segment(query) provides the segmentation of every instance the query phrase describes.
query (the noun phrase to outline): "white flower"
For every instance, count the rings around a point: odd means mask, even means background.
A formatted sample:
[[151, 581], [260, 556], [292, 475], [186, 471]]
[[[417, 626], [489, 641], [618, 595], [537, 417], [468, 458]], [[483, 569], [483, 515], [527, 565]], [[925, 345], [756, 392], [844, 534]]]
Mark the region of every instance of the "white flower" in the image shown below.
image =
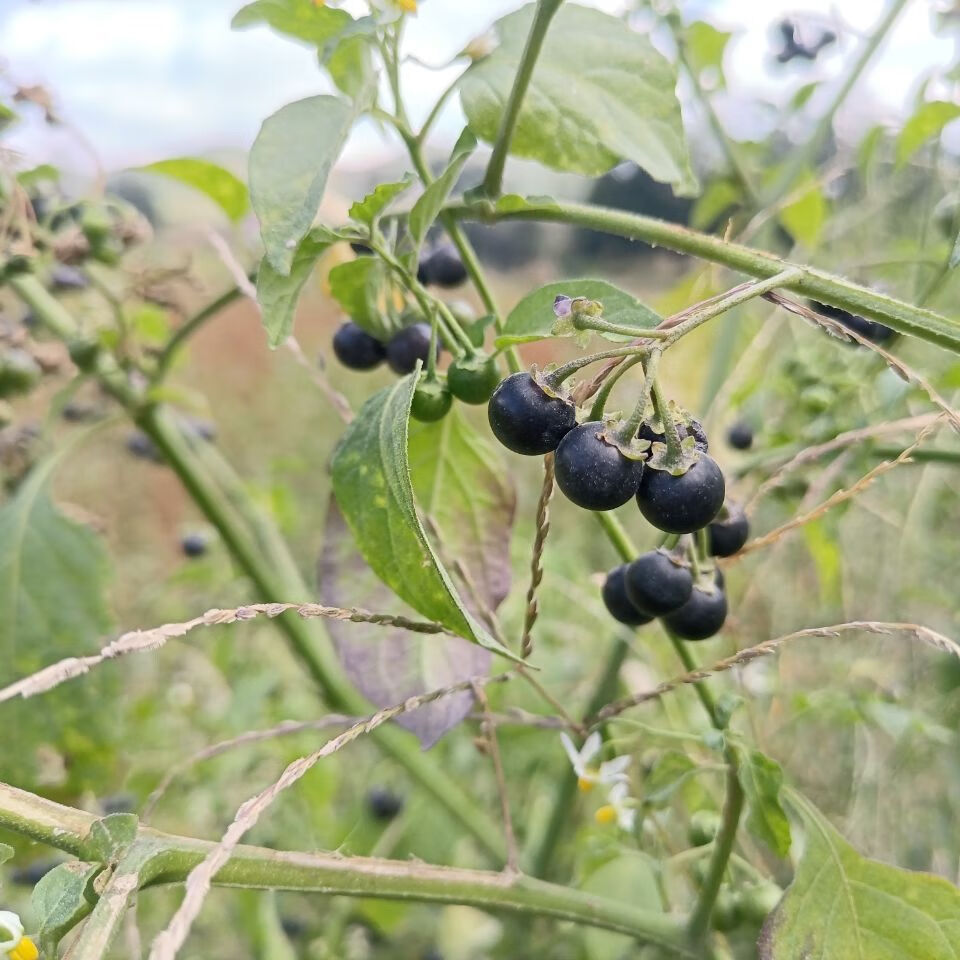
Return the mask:
[[29, 937], [24, 936], [24, 928], [19, 916], [11, 911], [0, 911], [0, 957], [9, 958], [9, 960], [37, 960], [38, 954], [37, 948]]
[[612, 785], [608, 795], [608, 804], [600, 807], [595, 814], [595, 820], [602, 825], [615, 821], [621, 830], [632, 833], [634, 828], [636, 812], [632, 805], [632, 800], [629, 796], [628, 784], [622, 780]]
[[621, 756], [602, 763], [597, 766], [593, 762], [602, 749], [602, 740], [598, 731], [590, 734], [579, 751], [565, 732], [560, 735], [564, 749], [578, 778], [578, 784], [581, 790], [588, 791], [596, 784], [611, 786], [621, 783], [626, 784], [628, 778], [625, 771], [630, 762], [630, 756]]

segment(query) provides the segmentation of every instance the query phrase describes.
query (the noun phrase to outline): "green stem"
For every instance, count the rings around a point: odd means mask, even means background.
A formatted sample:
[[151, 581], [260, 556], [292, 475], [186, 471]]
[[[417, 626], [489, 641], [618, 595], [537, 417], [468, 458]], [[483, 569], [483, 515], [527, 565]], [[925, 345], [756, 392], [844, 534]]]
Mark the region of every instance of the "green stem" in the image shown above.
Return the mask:
[[796, 179], [804, 169], [814, 164], [820, 150], [830, 133], [835, 115], [857, 82], [909, 0], [893, 0], [883, 19], [871, 33], [860, 54], [808, 139], [803, 145], [792, 151], [780, 176], [775, 180], [763, 199], [762, 206], [767, 207], [779, 200], [793, 185]]
[[[711, 261], [760, 279], [770, 278], [796, 265], [768, 253], [651, 217], [594, 205], [569, 203], [543, 204], [530, 203], [522, 210], [499, 210], [489, 203], [461, 203], [448, 204], [447, 210], [456, 217], [491, 223], [509, 220], [527, 220], [559, 222], [638, 240]], [[783, 285], [785, 289], [881, 322], [897, 331], [960, 351], [960, 322], [872, 290], [817, 268], [802, 267], [802, 275]]]
[[650, 400], [651, 391], [656, 383], [657, 371], [661, 354], [659, 349], [653, 349], [645, 366], [645, 379], [641, 392], [630, 417], [624, 423], [618, 432], [618, 439], [623, 443], [630, 443], [636, 436], [646, 414], [646, 410]]
[[558, 386], [566, 379], [581, 369], [600, 360], [627, 357], [637, 357], [642, 358], [648, 350], [647, 345], [630, 345], [623, 347], [596, 353], [576, 358], [550, 371], [546, 376], [547, 381], [553, 386]]
[[431, 109], [415, 139], [418, 145], [422, 145], [425, 141], [432, 127], [448, 99], [456, 89], [463, 77], [463, 73], [459, 73], [441, 93]]
[[679, 462], [682, 458], [681, 442], [673, 416], [658, 379], [654, 379], [651, 386], [651, 391], [654, 407], [663, 427], [664, 437], [669, 457], [673, 461]]
[[[700, 955], [688, 944], [680, 919], [519, 875], [507, 876], [502, 873], [434, 866], [411, 861], [396, 861], [326, 854], [291, 853], [242, 845], [214, 879], [216, 884], [231, 887], [263, 888], [430, 903], [464, 904], [495, 911], [548, 917], [622, 932], [645, 942], [659, 944], [679, 956], [694, 959]], [[79, 856], [95, 817], [0, 783], [0, 826]], [[182, 882], [214, 846], [210, 842], [175, 836], [142, 827], [122, 870], [118, 867], [115, 876], [129, 875], [135, 866], [125, 866], [135, 856], [137, 874], [144, 886]], [[117, 901], [101, 910], [104, 921], [97, 934], [100, 943], [109, 925], [114, 929], [121, 912]]]
[[562, 0], [537, 0], [536, 11], [516, 72], [484, 178], [483, 187], [488, 197], [494, 198], [500, 195], [506, 159], [525, 95], [530, 82], [551, 21], [561, 5]]
[[621, 377], [631, 368], [642, 361], [641, 355], [626, 359], [620, 364], [616, 368], [606, 380], [597, 395], [591, 408], [588, 419], [590, 421], [597, 421], [602, 419], [606, 405], [613, 388]]
[[645, 330], [630, 325], [611, 322], [599, 317], [592, 317], [588, 315], [579, 315], [574, 320], [574, 327], [579, 330], [590, 330], [646, 339], [665, 339], [671, 336], [672, 331], [668, 330], [650, 329]]

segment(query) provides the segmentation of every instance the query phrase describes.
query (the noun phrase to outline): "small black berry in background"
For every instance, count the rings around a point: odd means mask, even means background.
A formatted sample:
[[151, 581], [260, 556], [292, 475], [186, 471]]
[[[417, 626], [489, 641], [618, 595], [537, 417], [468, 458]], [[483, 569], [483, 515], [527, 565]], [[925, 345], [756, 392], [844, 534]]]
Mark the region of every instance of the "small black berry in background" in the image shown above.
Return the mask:
[[751, 448], [754, 439], [754, 435], [752, 427], [744, 421], [738, 421], [731, 426], [728, 431], [727, 438], [729, 445], [735, 449], [740, 450], [747, 450]]
[[887, 341], [894, 336], [895, 331], [883, 324], [861, 317], [841, 308], [811, 300], [809, 305], [816, 311], [838, 322], [867, 340], [879, 344]]
[[404, 802], [402, 797], [387, 787], [374, 787], [367, 794], [367, 807], [374, 818], [381, 820], [390, 820], [397, 816], [403, 808]]
[[379, 365], [386, 356], [386, 349], [382, 343], [353, 322], [346, 322], [339, 327], [333, 338], [333, 349], [337, 358], [344, 366], [354, 370], [369, 370]]
[[196, 558], [202, 556], [207, 552], [208, 544], [206, 536], [199, 533], [192, 533], [184, 536], [181, 541], [181, 548], [184, 555], [190, 558]]
[[688, 837], [692, 846], [701, 847], [713, 842], [719, 832], [721, 825], [721, 816], [715, 811], [702, 809], [696, 811], [691, 817], [688, 830]]
[[709, 543], [709, 551], [712, 556], [728, 557], [737, 553], [745, 544], [749, 535], [749, 522], [743, 509], [739, 504], [727, 503], [718, 516], [708, 527]]
[[645, 614], [636, 608], [630, 600], [625, 589], [625, 576], [627, 565], [623, 564], [615, 568], [608, 573], [602, 589], [602, 597], [607, 610], [615, 620], [628, 626], [638, 626], [651, 622], [653, 617]]
[[132, 812], [136, 804], [136, 800], [132, 794], [123, 792], [109, 795], [100, 799], [99, 803], [102, 810], [105, 815], [120, 813]]
[[525, 455], [543, 455], [555, 450], [565, 435], [576, 426], [576, 410], [572, 403], [560, 397], [550, 397], [528, 372], [518, 372], [504, 379], [495, 390], [488, 404], [488, 417], [493, 433], [502, 444], [513, 452]]
[[715, 635], [723, 627], [727, 614], [727, 598], [723, 588], [715, 584], [709, 590], [695, 584], [690, 598], [683, 606], [664, 617], [663, 622], [672, 632], [683, 639], [694, 641], [707, 639]]
[[577, 426], [565, 435], [556, 450], [555, 471], [557, 486], [575, 505], [592, 510], [610, 510], [622, 505], [636, 494], [643, 470], [643, 461], [628, 458], [614, 445], [605, 440], [601, 435], [606, 426], [602, 421], [594, 421]]
[[159, 463], [163, 462], [163, 457], [151, 439], [144, 433], [140, 431], [135, 431], [128, 435], [126, 442], [126, 447], [129, 453], [138, 458], [148, 460], [155, 463]]
[[10, 875], [11, 882], [15, 885], [29, 887], [35, 886], [43, 877], [57, 866], [62, 861], [47, 859], [33, 861], [26, 865], [12, 869]]
[[96, 408], [91, 405], [82, 403], [75, 401], [71, 401], [64, 406], [61, 412], [61, 416], [65, 421], [74, 423], [88, 421], [94, 419], [97, 414]]
[[693, 586], [693, 577], [688, 567], [681, 565], [665, 550], [653, 550], [640, 556], [628, 565], [625, 575], [625, 587], [627, 596], [634, 606], [651, 617], [660, 616], [679, 608], [689, 599]]
[[422, 956], [421, 960], [444, 960], [443, 956], [437, 948], [428, 948]]
[[415, 389], [411, 405], [411, 415], [417, 420], [423, 422], [432, 422], [442, 419], [451, 409], [453, 399], [447, 384], [438, 378], [432, 380], [421, 378]]
[[[418, 322], [401, 330], [393, 336], [386, 346], [386, 356], [388, 364], [393, 371], [399, 375], [410, 374], [415, 368], [418, 359], [425, 365], [429, 355], [431, 332], [431, 326], [424, 322]], [[439, 341], [437, 345], [437, 355], [440, 351]]]
[[286, 936], [292, 939], [300, 939], [307, 931], [307, 924], [299, 918], [286, 915], [282, 915], [280, 919], [281, 928]]
[[202, 440], [211, 443], [215, 442], [217, 435], [217, 429], [216, 425], [213, 421], [205, 419], [192, 417], [187, 420], [185, 426], [186, 430], [189, 434]]
[[354, 253], [358, 255], [371, 255], [373, 252], [370, 246], [360, 241], [351, 241], [349, 245]]
[[58, 264], [50, 271], [50, 288], [58, 291], [86, 289], [89, 285], [89, 281], [84, 273], [78, 269], [69, 265]]
[[468, 404], [478, 404], [487, 403], [500, 381], [500, 372], [495, 358], [480, 351], [454, 360], [446, 371], [449, 388], [454, 397]]
[[[418, 278], [422, 283], [435, 285], [446, 288], [451, 288], [461, 285], [467, 278], [467, 271], [457, 250], [450, 243], [443, 243], [438, 246], [423, 259], [418, 267]], [[424, 279], [420, 279], [422, 274]]]
[[677, 477], [663, 470], [646, 469], [641, 476], [637, 499], [641, 513], [652, 525], [665, 532], [679, 534], [695, 532], [710, 523], [720, 511], [724, 502], [725, 482], [720, 468], [710, 456], [704, 454], [683, 474]]

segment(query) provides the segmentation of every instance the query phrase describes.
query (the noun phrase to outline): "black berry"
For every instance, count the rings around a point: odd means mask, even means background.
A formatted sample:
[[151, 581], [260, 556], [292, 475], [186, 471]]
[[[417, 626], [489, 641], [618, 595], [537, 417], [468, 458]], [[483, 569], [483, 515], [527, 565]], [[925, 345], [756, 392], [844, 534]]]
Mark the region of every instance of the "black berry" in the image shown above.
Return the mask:
[[162, 455], [153, 442], [146, 434], [140, 431], [135, 431], [128, 435], [126, 442], [126, 447], [129, 453], [138, 458], [149, 460], [156, 463], [162, 463], [163, 459]]
[[844, 326], [868, 340], [879, 344], [887, 341], [894, 336], [895, 331], [883, 324], [855, 315], [844, 309], [815, 301], [810, 301], [811, 306], [818, 312], [837, 321]]
[[651, 617], [661, 616], [679, 608], [689, 599], [693, 586], [693, 578], [689, 568], [676, 562], [672, 556], [663, 550], [654, 550], [640, 556], [628, 565], [625, 575], [625, 587], [627, 595], [633, 605]]
[[186, 425], [187, 431], [192, 435], [206, 442], [212, 443], [215, 442], [217, 435], [217, 426], [213, 421], [200, 418], [190, 418]]
[[415, 389], [411, 405], [411, 415], [416, 419], [422, 422], [432, 422], [442, 419], [452, 407], [452, 395], [447, 385], [438, 379], [421, 379]]
[[573, 404], [559, 397], [551, 397], [540, 387], [529, 373], [519, 372], [504, 379], [495, 390], [488, 403], [488, 417], [493, 433], [502, 444], [514, 452], [526, 455], [543, 455], [555, 450], [565, 435], [576, 426], [576, 412]]
[[[688, 436], [694, 436], [696, 449], [703, 453], [707, 453], [709, 449], [709, 442], [705, 431], [700, 421], [692, 417], [689, 424], [678, 424], [678, 435], [681, 441]], [[651, 443], [657, 442], [665, 443], [665, 434], [657, 430], [648, 422], [643, 422], [640, 427], [637, 434], [638, 438], [647, 440]]]
[[[419, 359], [425, 366], [429, 355], [431, 332], [431, 326], [424, 322], [418, 322], [401, 330], [393, 336], [386, 346], [386, 356], [388, 364], [393, 371], [399, 375], [410, 374], [415, 368]], [[436, 350], [439, 355], [439, 342]]]
[[679, 534], [695, 532], [708, 524], [716, 517], [724, 502], [725, 482], [720, 468], [710, 456], [703, 454], [683, 475], [675, 476], [666, 471], [647, 468], [641, 476], [637, 499], [641, 513], [654, 526], [666, 532]]
[[353, 322], [346, 322], [340, 326], [333, 338], [333, 349], [336, 356], [343, 365], [354, 370], [369, 370], [380, 364], [386, 356], [387, 351], [383, 344]]
[[354, 253], [358, 255], [371, 255], [373, 252], [371, 246], [359, 241], [351, 241], [349, 245]]
[[50, 285], [53, 290], [75, 290], [84, 289], [89, 286], [89, 282], [85, 274], [77, 268], [62, 264], [58, 264], [52, 268], [50, 276]]
[[713, 556], [727, 557], [737, 553], [745, 544], [749, 535], [749, 523], [743, 508], [738, 504], [727, 503], [716, 518], [708, 527], [709, 541], [709, 551]]
[[450, 392], [458, 399], [469, 404], [487, 403], [500, 381], [500, 372], [495, 358], [480, 352], [453, 360], [447, 370], [447, 378]]
[[206, 553], [208, 545], [207, 539], [203, 534], [197, 533], [192, 533], [184, 536], [181, 541], [181, 548], [185, 556], [192, 558], [200, 557]]
[[683, 606], [664, 617], [664, 624], [676, 635], [687, 640], [703, 640], [712, 637], [723, 627], [727, 614], [727, 600], [725, 592], [721, 586], [715, 584], [708, 589], [695, 584], [689, 599]]
[[623, 564], [610, 571], [605, 580], [602, 590], [602, 597], [607, 610], [615, 620], [629, 626], [639, 626], [650, 622], [654, 618], [643, 613], [634, 606], [627, 595], [625, 588], [625, 576], [627, 565]]
[[404, 802], [402, 797], [387, 787], [375, 787], [370, 790], [367, 796], [367, 805], [370, 812], [373, 817], [380, 820], [390, 820], [397, 816], [403, 808]]
[[10, 877], [12, 884], [20, 886], [35, 886], [43, 877], [61, 863], [57, 860], [44, 859], [35, 861], [27, 865], [14, 868], [11, 872]]
[[123, 792], [106, 796], [100, 799], [99, 803], [102, 810], [105, 815], [120, 813], [132, 812], [136, 805], [136, 799], [132, 794]]
[[752, 427], [747, 423], [743, 421], [739, 421], [730, 426], [728, 431], [727, 438], [729, 445], [735, 449], [740, 450], [749, 450], [753, 443], [754, 435]]
[[557, 485], [568, 498], [577, 505], [589, 510], [610, 510], [623, 504], [636, 494], [643, 470], [643, 461], [628, 458], [614, 445], [602, 437], [606, 425], [598, 420], [577, 426], [566, 434], [556, 450], [555, 472]]
[[466, 280], [467, 272], [457, 250], [450, 244], [445, 243], [438, 246], [422, 260], [418, 268], [418, 279], [423, 283], [449, 288], [458, 286]]

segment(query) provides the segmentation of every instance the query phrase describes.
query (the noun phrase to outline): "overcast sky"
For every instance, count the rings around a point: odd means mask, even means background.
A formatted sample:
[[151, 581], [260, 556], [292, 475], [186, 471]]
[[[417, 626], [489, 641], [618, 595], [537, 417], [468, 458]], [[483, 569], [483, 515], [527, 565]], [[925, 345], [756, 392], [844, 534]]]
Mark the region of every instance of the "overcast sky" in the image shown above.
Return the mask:
[[[232, 32], [228, 22], [243, 0], [0, 0], [0, 58], [7, 76], [17, 83], [41, 83], [52, 89], [62, 115], [86, 134], [109, 170], [169, 157], [227, 148], [248, 148], [263, 118], [288, 101], [326, 90], [310, 51], [261, 27]], [[834, 16], [839, 8], [846, 23], [855, 30], [868, 30], [884, 10], [885, 0], [855, 0], [836, 5], [820, 0], [690, 0], [682, 6], [688, 18], [703, 17], [718, 26], [739, 30], [726, 55], [732, 95], [761, 87], [770, 97], [799, 80], [836, 76], [856, 48], [852, 40], [814, 67], [770, 69], [770, 28], [783, 14], [803, 10]], [[919, 79], [955, 60], [954, 42], [932, 35], [929, 0], [912, 0], [864, 83], [860, 102], [893, 116], [904, 111], [917, 92]], [[425, 0], [407, 30], [407, 51], [431, 63], [442, 63], [505, 12], [518, 7], [518, 0]], [[7, 145], [24, 153], [29, 161], [64, 162], [68, 155], [76, 156], [76, 141], [36, 125], [24, 125], [7, 138]], [[426, 112], [434, 95], [455, 75], [407, 64], [403, 78], [415, 116]], [[354, 167], [375, 163], [383, 148], [377, 131], [367, 126], [353, 136], [345, 158]], [[463, 122], [455, 99], [444, 115], [440, 129], [452, 138]], [[623, 7], [622, 0], [588, 0], [587, 4], [615, 12]], [[734, 127], [740, 115], [728, 105], [727, 116]], [[858, 106], [846, 120], [856, 123]]]

